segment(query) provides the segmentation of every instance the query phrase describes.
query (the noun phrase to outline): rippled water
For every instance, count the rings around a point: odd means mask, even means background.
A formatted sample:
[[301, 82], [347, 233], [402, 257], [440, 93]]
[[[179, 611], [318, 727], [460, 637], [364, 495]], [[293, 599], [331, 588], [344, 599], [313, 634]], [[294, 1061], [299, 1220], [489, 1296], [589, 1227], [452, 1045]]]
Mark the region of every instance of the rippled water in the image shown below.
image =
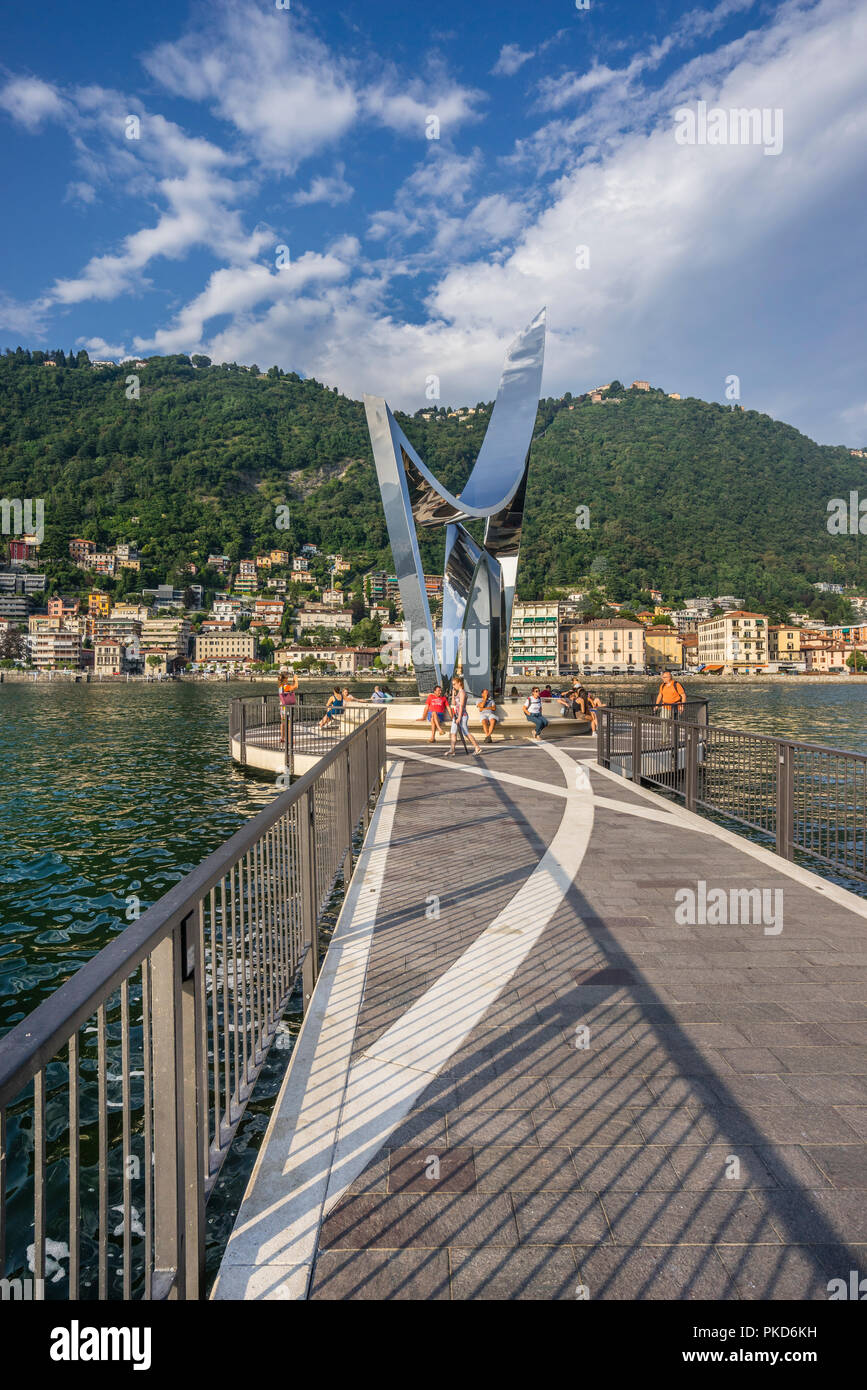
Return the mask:
[[0, 692], [0, 1033], [24, 1016], [127, 923], [128, 898], [138, 897], [142, 912], [271, 799], [274, 785], [234, 767], [227, 750], [227, 707], [232, 687], [173, 684], [128, 686], [3, 684]]

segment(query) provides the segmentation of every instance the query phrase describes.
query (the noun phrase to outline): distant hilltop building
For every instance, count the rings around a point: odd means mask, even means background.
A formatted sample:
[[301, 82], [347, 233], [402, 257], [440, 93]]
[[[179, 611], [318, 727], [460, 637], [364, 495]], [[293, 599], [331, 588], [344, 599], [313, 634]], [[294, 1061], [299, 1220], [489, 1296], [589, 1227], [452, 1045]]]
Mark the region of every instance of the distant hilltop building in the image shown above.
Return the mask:
[[650, 388], [649, 382], [640, 380], [634, 380], [631, 385], [631, 389], [635, 389], [649, 392]]
[[843, 586], [839, 584], [824, 582], [817, 582], [812, 585], [817, 591], [824, 593], [843, 594]]
[[867, 457], [867, 450], [863, 449], [850, 449], [849, 452], [851, 456], [862, 458]]

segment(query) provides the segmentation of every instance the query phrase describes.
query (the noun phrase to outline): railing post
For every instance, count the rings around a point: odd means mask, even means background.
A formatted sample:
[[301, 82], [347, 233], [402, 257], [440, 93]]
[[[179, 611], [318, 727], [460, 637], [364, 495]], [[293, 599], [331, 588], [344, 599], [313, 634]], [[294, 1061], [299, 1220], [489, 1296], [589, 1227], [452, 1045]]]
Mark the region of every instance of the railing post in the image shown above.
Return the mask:
[[631, 780], [640, 784], [641, 778], [643, 743], [643, 725], [641, 716], [637, 715], [630, 716], [632, 737], [632, 751]]
[[776, 788], [776, 851], [782, 856], [790, 860], [794, 858], [794, 747], [787, 743], [779, 743], [777, 747], [778, 758]]
[[684, 790], [685, 806], [687, 810], [695, 811], [697, 803], [698, 779], [698, 750], [699, 726], [695, 724], [685, 726], [685, 775]]
[[201, 1055], [201, 1040], [204, 1034], [203, 942], [197, 922], [198, 913], [191, 913], [182, 921], [180, 929], [181, 972], [180, 1049], [183, 1098], [184, 1197], [185, 1233], [185, 1297], [187, 1301], [203, 1296], [205, 1272], [205, 1175], [203, 1169], [203, 1137], [205, 1130], [205, 1093], [204, 1060]]
[[353, 871], [352, 837], [353, 831], [352, 817], [351, 756], [348, 746], [343, 764], [345, 783], [345, 794], [343, 798], [342, 833], [343, 842], [346, 846], [342, 871], [343, 875], [344, 889], [348, 887]]
[[154, 1290], [158, 1297], [177, 1300], [186, 1298], [186, 1271], [184, 1197], [185, 1193], [184, 1148], [185, 1118], [180, 1044], [182, 1035], [180, 961], [180, 931], [176, 930], [155, 948], [151, 956], [153, 1069], [154, 1084], [153, 1105]]
[[298, 802], [301, 889], [302, 935], [305, 949], [302, 974], [304, 1010], [308, 1007], [319, 972], [318, 947], [318, 921], [314, 839], [315, 835], [314, 802], [312, 791], [306, 791]]
[[240, 717], [239, 732], [240, 754], [240, 762], [242, 766], [246, 766], [246, 708], [243, 699], [240, 702]]
[[606, 767], [610, 764], [606, 758], [605, 745], [605, 741], [608, 724], [608, 713], [600, 710], [597, 713], [597, 728], [596, 732], [597, 752], [597, 763], [601, 766]]
[[369, 734], [369, 723], [365, 723], [364, 728], [365, 764], [365, 790], [364, 815], [365, 831], [369, 828], [370, 820], [370, 794], [371, 784]]
[[284, 768], [290, 775], [294, 775], [294, 706], [289, 706], [285, 726], [286, 744], [284, 756]]

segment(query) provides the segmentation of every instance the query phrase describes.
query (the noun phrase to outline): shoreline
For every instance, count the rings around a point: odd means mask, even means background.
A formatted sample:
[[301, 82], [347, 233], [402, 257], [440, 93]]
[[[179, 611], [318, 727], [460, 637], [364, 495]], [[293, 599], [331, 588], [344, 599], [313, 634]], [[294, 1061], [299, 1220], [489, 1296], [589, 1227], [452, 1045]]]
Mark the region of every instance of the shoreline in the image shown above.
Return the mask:
[[[247, 676], [230, 676], [228, 680], [194, 674], [160, 680], [140, 675], [109, 675], [97, 677], [85, 672], [3, 670], [0, 674], [0, 684], [76, 684], [92, 686], [151, 685], [157, 687], [180, 685], [227, 685], [245, 688], [267, 685], [277, 687], [277, 672]], [[832, 675], [821, 673], [793, 674], [775, 673], [735, 676], [708, 675], [697, 673], [677, 673], [682, 682], [698, 682], [704, 685], [741, 687], [750, 684], [808, 685], [823, 684], [845, 685], [867, 683], [867, 672]], [[299, 676], [299, 688], [331, 688], [332, 684], [346, 684], [348, 688], [379, 683], [398, 688], [416, 690], [414, 677], [354, 676], [325, 677], [321, 676]], [[660, 681], [660, 675], [633, 675], [586, 677], [583, 683], [588, 686], [641, 686]], [[506, 688], [510, 690], [514, 685], [522, 693], [529, 692], [536, 683], [527, 678], [506, 679]], [[561, 677], [557, 683], [565, 689], [572, 677]]]

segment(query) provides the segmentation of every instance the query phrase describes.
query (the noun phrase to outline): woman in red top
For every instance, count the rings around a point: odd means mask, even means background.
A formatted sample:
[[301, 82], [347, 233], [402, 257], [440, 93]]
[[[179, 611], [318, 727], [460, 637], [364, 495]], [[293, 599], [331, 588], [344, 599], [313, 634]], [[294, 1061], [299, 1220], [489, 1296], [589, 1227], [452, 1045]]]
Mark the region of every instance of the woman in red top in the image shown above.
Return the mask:
[[443, 694], [442, 687], [438, 685], [432, 693], [427, 696], [421, 720], [431, 719], [431, 735], [427, 741], [431, 743], [435, 742], [437, 733], [444, 732], [441, 725], [440, 720], [448, 708], [448, 698]]

